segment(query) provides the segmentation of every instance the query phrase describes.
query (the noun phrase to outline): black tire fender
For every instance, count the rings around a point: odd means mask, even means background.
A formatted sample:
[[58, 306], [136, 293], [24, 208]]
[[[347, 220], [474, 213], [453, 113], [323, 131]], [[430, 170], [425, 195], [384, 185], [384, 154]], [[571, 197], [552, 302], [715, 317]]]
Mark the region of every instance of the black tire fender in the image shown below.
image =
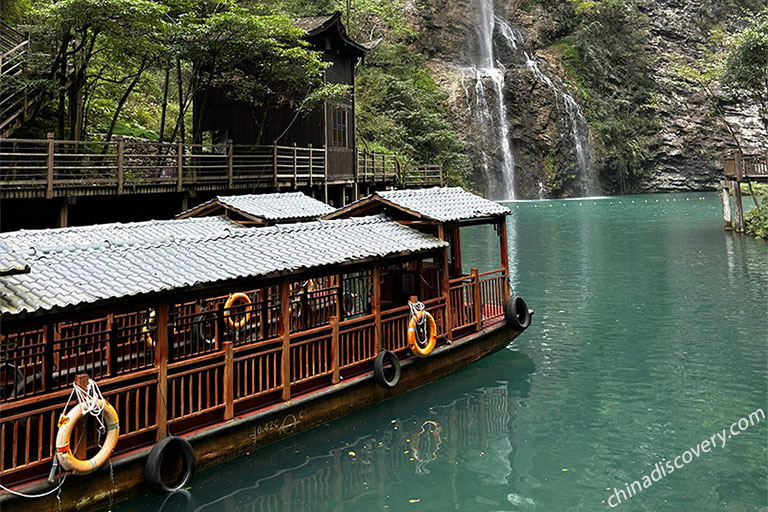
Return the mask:
[[[396, 387], [399, 382], [401, 375], [401, 368], [399, 360], [393, 352], [385, 350], [381, 350], [374, 360], [374, 377], [377, 384], [383, 388], [390, 389]], [[385, 368], [385, 362], [389, 362], [390, 368]]]
[[[196, 460], [192, 446], [187, 440], [179, 437], [169, 436], [158, 442], [151, 450], [145, 464], [145, 480], [154, 492], [161, 494], [173, 493], [183, 489], [190, 483], [195, 470]], [[176, 467], [174, 463], [176, 458], [181, 459], [180, 469], [177, 474], [166, 474], [171, 468], [175, 471]]]
[[505, 306], [505, 318], [507, 325], [516, 331], [523, 331], [529, 327], [531, 322], [531, 313], [525, 301], [520, 296], [514, 296], [509, 298]]
[[213, 321], [215, 316], [211, 313], [202, 313], [193, 317], [192, 336], [193, 342], [197, 347], [201, 346], [201, 342], [207, 344], [211, 344], [215, 343], [215, 337], [210, 339], [205, 337], [205, 324]]

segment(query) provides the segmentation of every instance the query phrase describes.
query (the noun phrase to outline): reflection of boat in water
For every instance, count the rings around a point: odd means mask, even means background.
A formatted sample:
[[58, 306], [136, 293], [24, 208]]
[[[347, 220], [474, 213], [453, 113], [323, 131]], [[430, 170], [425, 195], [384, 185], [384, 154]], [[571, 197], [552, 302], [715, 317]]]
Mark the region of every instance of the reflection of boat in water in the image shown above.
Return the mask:
[[[375, 406], [318, 429], [310, 435], [300, 435], [234, 460], [225, 466], [199, 474], [191, 491], [197, 511], [221, 510], [263, 512], [298, 510], [363, 510], [367, 507], [381, 511], [387, 502], [396, 510], [393, 500], [400, 498], [406, 505], [420, 485], [437, 485], [451, 492], [442, 497], [445, 503], [430, 503], [430, 509], [453, 509], [460, 499], [457, 488], [498, 482], [500, 472], [510, 472], [514, 449], [514, 435], [510, 427], [519, 398], [527, 395], [533, 363], [524, 353], [503, 350], [493, 357], [503, 359], [506, 380], [495, 380], [493, 373], [473, 368]], [[169, 499], [176, 507], [185, 501], [182, 495]], [[485, 465], [473, 464], [473, 459], [484, 459]], [[457, 461], [464, 467], [462, 474], [458, 475]], [[222, 488], [235, 490], [222, 493]]]

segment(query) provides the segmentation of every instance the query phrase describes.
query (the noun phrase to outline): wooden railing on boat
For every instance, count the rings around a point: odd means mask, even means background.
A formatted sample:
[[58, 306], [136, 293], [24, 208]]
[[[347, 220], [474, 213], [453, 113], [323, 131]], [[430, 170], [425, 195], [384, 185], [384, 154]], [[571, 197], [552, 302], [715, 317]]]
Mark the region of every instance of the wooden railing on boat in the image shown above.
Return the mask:
[[[5, 332], [0, 337], [0, 448], [0, 473], [7, 484], [41, 476], [51, 465], [58, 418], [69, 399], [73, 381], [94, 378], [120, 416], [121, 430], [116, 454], [152, 444], [171, 430], [175, 435], [229, 419], [371, 370], [374, 357], [383, 348], [405, 357], [408, 349], [406, 334], [410, 311], [407, 305], [381, 310], [381, 298], [372, 283], [380, 280], [380, 269], [375, 265], [373, 270], [294, 283], [284, 280], [278, 285], [247, 291], [251, 304], [224, 308], [225, 295], [172, 304], [160, 303], [137, 310], [80, 321], [58, 321], [20, 332]], [[421, 299], [437, 323], [439, 343], [479, 330], [503, 319], [507, 269], [481, 273], [474, 268], [469, 276], [450, 280], [448, 302], [437, 287], [430, 298]], [[92, 450], [97, 440], [89, 435], [86, 444]], [[245, 322], [241, 329], [230, 329], [230, 323]]]

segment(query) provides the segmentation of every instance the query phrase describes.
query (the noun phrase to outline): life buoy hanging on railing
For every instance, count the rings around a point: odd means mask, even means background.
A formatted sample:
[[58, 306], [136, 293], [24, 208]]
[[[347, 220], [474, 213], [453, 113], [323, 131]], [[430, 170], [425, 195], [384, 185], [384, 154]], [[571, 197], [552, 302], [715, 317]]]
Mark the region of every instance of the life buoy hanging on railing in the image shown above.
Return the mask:
[[[119, 420], [116, 410], [103, 397], [93, 381], [89, 380], [87, 390], [83, 390], [75, 385], [75, 391], [78, 396], [78, 404], [67, 413], [61, 416], [58, 423], [59, 428], [56, 438], [56, 456], [63, 469], [77, 475], [88, 474], [101, 467], [109, 458], [116, 445], [119, 435]], [[75, 457], [70, 444], [73, 431], [75, 426], [87, 413], [96, 416], [102, 424], [106, 433], [106, 437], [98, 453], [90, 459], [85, 460]]]
[[409, 302], [411, 313], [408, 325], [407, 337], [410, 349], [416, 355], [420, 357], [424, 357], [430, 354], [436, 345], [437, 333], [437, 329], [435, 321], [432, 315], [425, 310], [425, 306], [421, 303], [415, 303]]
[[231, 307], [237, 303], [241, 303], [247, 307], [252, 303], [249, 297], [244, 293], [239, 292], [231, 295], [227, 300], [224, 306], [224, 319], [232, 329], [239, 329], [246, 325], [246, 323], [250, 320], [251, 314], [250, 310], [246, 309], [245, 314], [240, 319], [236, 321], [232, 319], [232, 315], [238, 317], [242, 314], [237, 314], [233, 315], [230, 310]]

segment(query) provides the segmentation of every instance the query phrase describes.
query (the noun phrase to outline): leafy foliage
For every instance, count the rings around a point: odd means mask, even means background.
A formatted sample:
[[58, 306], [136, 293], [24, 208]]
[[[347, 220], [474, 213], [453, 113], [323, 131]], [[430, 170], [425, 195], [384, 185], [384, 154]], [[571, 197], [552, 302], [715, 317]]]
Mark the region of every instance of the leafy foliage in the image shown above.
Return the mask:
[[648, 21], [630, 0], [572, 0], [571, 5], [576, 23], [571, 33], [558, 42], [562, 49], [566, 68], [574, 74], [587, 103], [592, 130], [595, 136], [595, 164], [604, 182], [613, 183], [618, 177], [632, 179], [644, 168], [658, 128], [654, 103], [654, 59], [647, 45]]
[[745, 226], [745, 232], [750, 235], [760, 239], [768, 239], [768, 203], [764, 202], [760, 206], [747, 211], [744, 216]]
[[434, 162], [443, 164], [449, 184], [463, 185], [469, 167], [462, 145], [447, 118], [447, 107], [445, 94], [440, 90], [427, 69], [422, 56], [404, 45], [385, 42], [367, 57], [366, 65], [358, 71], [358, 128], [363, 138], [416, 161]]

